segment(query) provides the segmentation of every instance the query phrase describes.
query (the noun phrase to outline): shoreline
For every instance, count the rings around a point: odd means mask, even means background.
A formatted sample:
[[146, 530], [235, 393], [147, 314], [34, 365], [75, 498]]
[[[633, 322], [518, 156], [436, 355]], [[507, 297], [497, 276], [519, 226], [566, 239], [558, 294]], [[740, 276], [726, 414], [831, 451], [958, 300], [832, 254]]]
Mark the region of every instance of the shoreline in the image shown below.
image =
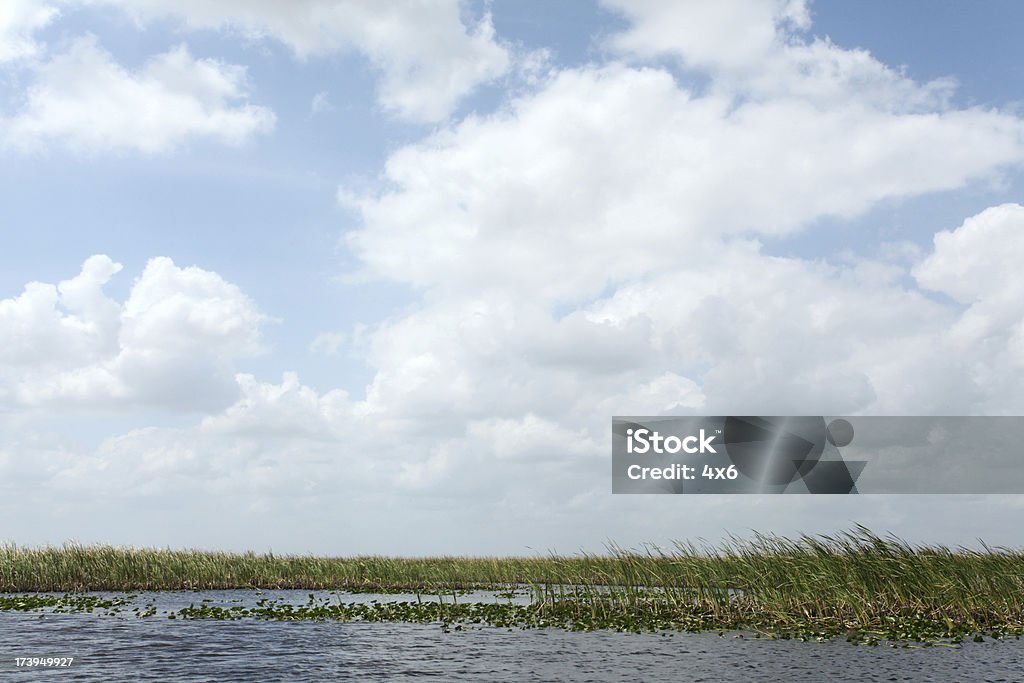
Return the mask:
[[[570, 630], [670, 631], [749, 630], [770, 637], [843, 638], [856, 642], [887, 640], [957, 643], [968, 637], [1024, 635], [1024, 552], [1009, 549], [953, 550], [940, 546], [912, 546], [894, 538], [882, 538], [860, 527], [835, 535], [791, 539], [764, 535], [708, 549], [678, 542], [672, 550], [642, 553], [614, 550], [606, 555], [534, 558], [415, 558], [361, 557], [337, 558], [75, 546], [34, 549], [0, 545], [0, 610], [18, 609], [17, 604], [74, 611], [89, 607], [87, 592], [107, 592], [295, 589], [357, 593], [416, 594], [417, 600], [347, 603], [311, 595], [308, 605], [265, 602], [246, 608], [193, 605], [170, 617], [190, 619], [319, 619], [439, 623], [445, 628], [474, 624], [526, 628], [562, 628]], [[459, 601], [459, 595], [471, 590], [526, 591], [528, 604], [495, 598], [487, 602]], [[452, 602], [421, 602], [420, 596], [451, 595]], [[59, 597], [38, 595], [45, 592], [67, 594]]]

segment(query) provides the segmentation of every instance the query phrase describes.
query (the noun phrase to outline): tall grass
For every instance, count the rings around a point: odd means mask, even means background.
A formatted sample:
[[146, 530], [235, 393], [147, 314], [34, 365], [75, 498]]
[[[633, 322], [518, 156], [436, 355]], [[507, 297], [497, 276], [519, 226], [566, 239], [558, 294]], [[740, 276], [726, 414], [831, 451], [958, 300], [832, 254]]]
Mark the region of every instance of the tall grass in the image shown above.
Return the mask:
[[616, 552], [609, 565], [600, 565], [607, 583], [622, 584], [614, 590], [603, 591], [588, 580], [592, 575], [564, 575], [565, 583], [578, 584], [569, 595], [563, 585], [544, 585], [539, 592], [540, 601], [555, 605], [571, 602], [612, 618], [625, 613], [640, 622], [659, 612], [703, 617], [706, 621], [727, 626], [770, 625], [773, 631], [788, 627], [805, 631], [816, 624], [833, 633], [845, 628], [892, 631], [892, 625], [913, 632], [922, 624], [947, 632], [1020, 632], [1024, 627], [1024, 552], [986, 547], [981, 551], [933, 546], [913, 546], [894, 537], [882, 538], [860, 527], [837, 535], [803, 536], [796, 540], [760, 534], [749, 541], [735, 539], [713, 550], [699, 549], [690, 544], [677, 544], [672, 551], [643, 554]]
[[952, 549], [942, 546], [914, 546], [893, 537], [879, 537], [861, 526], [839, 534], [790, 538], [759, 534], [748, 540], [734, 538], [719, 546], [701, 548], [688, 543], [640, 552], [612, 548], [604, 555], [499, 558], [439, 557], [414, 559], [373, 556], [342, 558], [66, 545], [62, 547], [23, 548], [12, 545], [0, 546], [0, 591], [49, 591], [277, 588], [440, 591], [529, 584], [533, 591], [533, 614], [569, 624], [600, 624], [626, 627], [766, 627], [837, 633], [846, 628], [872, 631], [915, 630], [915, 623], [950, 633], [967, 631], [1018, 632], [1024, 628], [1024, 552], [1002, 548]]
[[14, 592], [37, 591], [96, 591], [264, 588], [341, 589], [359, 590], [394, 589], [449, 590], [553, 582], [558, 582], [570, 567], [577, 573], [598, 577], [601, 573], [589, 567], [616, 564], [617, 559], [600, 557], [558, 558], [439, 557], [401, 558], [378, 556], [335, 557], [127, 548], [66, 544], [60, 547], [27, 548], [0, 544], [0, 591]]

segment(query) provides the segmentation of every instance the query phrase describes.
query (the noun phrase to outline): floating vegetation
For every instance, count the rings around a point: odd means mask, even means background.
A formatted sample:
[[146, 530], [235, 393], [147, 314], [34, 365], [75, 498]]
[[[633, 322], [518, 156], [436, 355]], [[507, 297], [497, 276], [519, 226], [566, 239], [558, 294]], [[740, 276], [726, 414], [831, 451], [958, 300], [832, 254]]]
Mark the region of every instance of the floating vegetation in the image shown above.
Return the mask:
[[56, 595], [43, 595], [33, 594], [29, 595], [6, 596], [0, 595], [0, 611], [16, 611], [25, 612], [46, 610], [52, 613], [91, 613], [95, 612], [111, 615], [119, 614], [123, 609], [134, 604], [134, 595], [111, 598], [92, 595], [76, 595], [72, 594]]
[[[221, 605], [209, 600], [159, 614], [172, 619], [240, 619], [432, 622], [449, 631], [478, 626], [643, 632], [733, 630], [761, 637], [824, 640], [842, 638], [855, 643], [958, 643], [966, 639], [1018, 637], [1024, 632], [1024, 553], [1003, 549], [973, 550], [911, 545], [892, 537], [882, 538], [860, 527], [838, 535], [789, 539], [764, 535], [710, 549], [681, 544], [668, 551], [650, 548], [641, 553], [614, 549], [607, 555], [534, 558], [326, 558], [82, 547], [31, 549], [0, 546], [0, 587], [7, 591], [298, 588], [416, 594], [416, 600], [350, 602], [311, 593], [306, 605], [262, 597], [252, 605]], [[121, 610], [127, 602], [106, 606], [100, 598], [71, 595], [0, 597], [0, 610]], [[472, 589], [497, 591], [486, 600], [459, 598]], [[158, 616], [152, 604], [132, 610], [139, 617]]]

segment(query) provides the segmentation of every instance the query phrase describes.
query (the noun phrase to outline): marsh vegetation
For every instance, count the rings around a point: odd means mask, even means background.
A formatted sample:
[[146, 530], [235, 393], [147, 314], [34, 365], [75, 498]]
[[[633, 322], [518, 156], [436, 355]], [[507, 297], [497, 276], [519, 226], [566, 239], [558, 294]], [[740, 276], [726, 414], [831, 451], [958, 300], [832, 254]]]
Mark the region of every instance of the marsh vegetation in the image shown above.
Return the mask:
[[[9, 593], [69, 592], [53, 599], [72, 610], [85, 591], [213, 590], [302, 588], [312, 590], [410, 594], [417, 599], [348, 602], [310, 593], [308, 604], [298, 605], [263, 598], [251, 606], [223, 607], [202, 603], [162, 615], [177, 618], [329, 619], [379, 621], [434, 622], [455, 630], [478, 624], [516, 628], [555, 627], [573, 630], [674, 631], [739, 630], [758, 636], [821, 639], [843, 637], [855, 642], [958, 642], [963, 639], [1024, 634], [1024, 552], [984, 546], [981, 550], [914, 545], [858, 527], [842, 534], [791, 539], [762, 534], [710, 548], [680, 543], [669, 549], [649, 548], [639, 552], [612, 548], [606, 554], [525, 558], [408, 558], [364, 557], [336, 558], [73, 546], [42, 548], [0, 547], [0, 589]], [[0, 610], [31, 604], [30, 595], [0, 597]], [[493, 590], [488, 600], [459, 599], [460, 590]], [[450, 595], [449, 600], [423, 600], [428, 595]], [[151, 617], [156, 611], [139, 608], [134, 613]]]

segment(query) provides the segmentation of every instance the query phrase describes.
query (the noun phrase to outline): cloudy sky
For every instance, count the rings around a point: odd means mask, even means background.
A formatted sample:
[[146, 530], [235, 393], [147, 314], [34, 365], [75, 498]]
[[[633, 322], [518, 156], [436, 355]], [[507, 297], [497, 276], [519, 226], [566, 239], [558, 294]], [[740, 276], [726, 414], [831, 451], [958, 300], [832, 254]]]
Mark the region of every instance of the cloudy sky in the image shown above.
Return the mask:
[[83, 542], [345, 554], [540, 553], [763, 532], [830, 532], [861, 523], [917, 541], [1024, 545], [1024, 496], [612, 496], [610, 416], [675, 414], [1024, 415], [1024, 71], [1019, 40], [1021, 3], [742, 0], [726, 3], [631, 0], [561, 2], [420, 0], [6, 0], [0, 9], [0, 540], [27, 544]]

